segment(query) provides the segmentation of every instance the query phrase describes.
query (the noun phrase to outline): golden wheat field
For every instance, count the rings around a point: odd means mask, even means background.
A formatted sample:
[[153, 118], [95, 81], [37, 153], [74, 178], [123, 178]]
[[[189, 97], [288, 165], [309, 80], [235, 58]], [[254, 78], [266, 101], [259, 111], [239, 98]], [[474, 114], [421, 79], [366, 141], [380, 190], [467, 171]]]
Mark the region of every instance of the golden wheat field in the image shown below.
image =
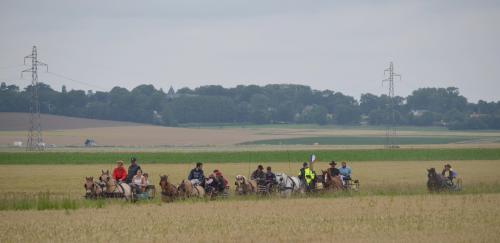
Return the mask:
[[[128, 203], [119, 202], [108, 204], [101, 208], [83, 208], [72, 210], [46, 210], [0, 211], [0, 242], [65, 242], [69, 241], [96, 242], [248, 242], [303, 242], [307, 241], [394, 242], [456, 241], [461, 242], [495, 242], [500, 236], [500, 194], [498, 189], [500, 182], [500, 161], [476, 161], [396, 162], [350, 162], [355, 177], [361, 181], [361, 192], [355, 194], [312, 197], [273, 198], [239, 197], [232, 195], [228, 198], [214, 201], [204, 200], [181, 200], [168, 204], [155, 200], [150, 202]], [[101, 170], [112, 169], [114, 163], [98, 165], [4, 165], [0, 178], [0, 192], [4, 194], [21, 193], [34, 194], [46, 191], [79, 199], [84, 193], [83, 186], [84, 176], [97, 176]], [[455, 194], [430, 194], [425, 191], [426, 168], [431, 167], [441, 168], [442, 164], [451, 162], [464, 182], [464, 192]], [[192, 164], [141, 164], [143, 169], [151, 174], [155, 185], [159, 174], [168, 174], [174, 183], [186, 177]], [[234, 163], [204, 164], [205, 172], [218, 168], [228, 177], [231, 185], [236, 174], [247, 175], [257, 164]], [[275, 171], [296, 174], [300, 164], [283, 162], [263, 164], [272, 166]], [[324, 161], [315, 165], [317, 171], [328, 166]]]
[[160, 242], [342, 242], [443, 242], [447, 241], [460, 242], [496, 242], [500, 236], [500, 210], [498, 206], [500, 195], [496, 194], [480, 195], [429, 195], [386, 197], [379, 196], [329, 199], [316, 198], [298, 199], [280, 199], [252, 201], [213, 201], [205, 203], [182, 202], [169, 204], [160, 204], [113, 206], [101, 209], [82, 209], [74, 211], [24, 211], [20, 212], [4, 211], [0, 213], [3, 224], [0, 228], [0, 238], [2, 242]]

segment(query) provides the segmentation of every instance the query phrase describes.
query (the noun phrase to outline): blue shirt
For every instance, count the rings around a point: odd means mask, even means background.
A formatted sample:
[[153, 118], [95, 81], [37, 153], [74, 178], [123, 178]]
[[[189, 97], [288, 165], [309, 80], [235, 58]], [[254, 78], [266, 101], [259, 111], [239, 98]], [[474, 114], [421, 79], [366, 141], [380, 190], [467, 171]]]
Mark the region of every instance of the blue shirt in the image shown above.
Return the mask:
[[350, 176], [352, 171], [351, 168], [346, 166], [344, 169], [344, 167], [340, 167], [339, 170], [341, 175], [344, 176]]

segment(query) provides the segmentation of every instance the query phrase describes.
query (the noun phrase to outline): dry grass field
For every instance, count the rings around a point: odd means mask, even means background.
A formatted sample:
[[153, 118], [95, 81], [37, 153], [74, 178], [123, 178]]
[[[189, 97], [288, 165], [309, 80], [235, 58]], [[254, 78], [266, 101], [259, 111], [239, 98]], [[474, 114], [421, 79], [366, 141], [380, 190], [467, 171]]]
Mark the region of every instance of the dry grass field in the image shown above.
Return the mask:
[[479, 195], [427, 195], [384, 197], [380, 196], [330, 199], [316, 198], [292, 199], [279, 199], [252, 201], [215, 201], [203, 203], [184, 202], [169, 204], [159, 204], [112, 206], [101, 209], [82, 209], [74, 211], [23, 211], [19, 212], [5, 211], [0, 212], [0, 218], [3, 222], [0, 232], [0, 241], [7, 242], [250, 242], [411, 242], [496, 242], [500, 236], [500, 217], [500, 194]]

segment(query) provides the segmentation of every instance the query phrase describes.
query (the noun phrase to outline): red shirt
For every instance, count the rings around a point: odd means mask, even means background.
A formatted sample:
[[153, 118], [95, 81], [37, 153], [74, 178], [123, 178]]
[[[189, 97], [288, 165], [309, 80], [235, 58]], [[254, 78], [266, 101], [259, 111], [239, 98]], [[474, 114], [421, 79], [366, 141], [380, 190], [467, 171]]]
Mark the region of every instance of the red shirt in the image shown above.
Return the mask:
[[118, 181], [125, 181], [125, 180], [127, 176], [127, 171], [122, 167], [116, 167], [113, 171], [113, 176], [112, 174], [113, 179], [117, 180]]

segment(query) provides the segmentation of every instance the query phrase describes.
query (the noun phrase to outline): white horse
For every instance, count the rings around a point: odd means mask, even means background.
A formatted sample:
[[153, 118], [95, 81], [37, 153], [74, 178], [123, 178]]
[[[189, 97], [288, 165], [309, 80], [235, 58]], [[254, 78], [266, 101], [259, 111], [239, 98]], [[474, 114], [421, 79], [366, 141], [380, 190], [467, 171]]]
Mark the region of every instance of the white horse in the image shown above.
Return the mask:
[[293, 176], [289, 176], [284, 173], [276, 173], [276, 178], [278, 185], [278, 190], [282, 196], [286, 196], [287, 197], [291, 196], [291, 194], [295, 192], [299, 192], [303, 193], [303, 190], [300, 188], [303, 188], [302, 183], [298, 177]]

